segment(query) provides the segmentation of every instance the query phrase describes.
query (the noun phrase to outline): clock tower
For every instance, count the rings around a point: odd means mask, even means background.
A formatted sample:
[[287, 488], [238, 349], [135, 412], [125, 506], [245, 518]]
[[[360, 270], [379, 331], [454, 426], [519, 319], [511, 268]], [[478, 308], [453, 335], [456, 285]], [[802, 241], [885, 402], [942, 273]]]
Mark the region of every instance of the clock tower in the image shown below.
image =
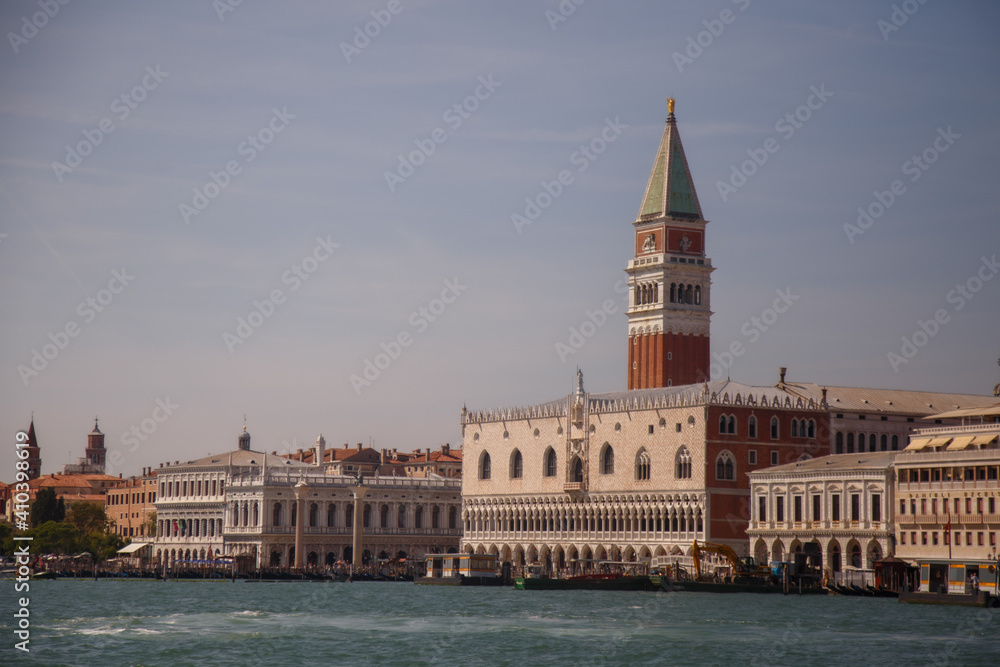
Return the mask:
[[714, 268], [705, 253], [705, 226], [707, 222], [703, 217], [678, 132], [674, 112], [674, 99], [668, 101], [668, 117], [639, 213], [634, 223], [635, 255], [626, 268], [629, 286], [628, 331], [628, 389], [643, 389], [704, 382], [710, 379], [710, 275]]

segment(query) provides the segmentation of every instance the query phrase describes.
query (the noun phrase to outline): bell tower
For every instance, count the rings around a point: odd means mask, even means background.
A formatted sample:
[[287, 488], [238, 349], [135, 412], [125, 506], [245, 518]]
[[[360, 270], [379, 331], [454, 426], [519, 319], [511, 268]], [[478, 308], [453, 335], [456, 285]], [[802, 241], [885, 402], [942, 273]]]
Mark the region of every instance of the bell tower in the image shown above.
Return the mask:
[[705, 224], [678, 132], [672, 97], [668, 102], [668, 117], [639, 213], [634, 223], [635, 255], [627, 264], [629, 290], [628, 327], [628, 390], [698, 383], [710, 380], [710, 275], [714, 268], [705, 253]]

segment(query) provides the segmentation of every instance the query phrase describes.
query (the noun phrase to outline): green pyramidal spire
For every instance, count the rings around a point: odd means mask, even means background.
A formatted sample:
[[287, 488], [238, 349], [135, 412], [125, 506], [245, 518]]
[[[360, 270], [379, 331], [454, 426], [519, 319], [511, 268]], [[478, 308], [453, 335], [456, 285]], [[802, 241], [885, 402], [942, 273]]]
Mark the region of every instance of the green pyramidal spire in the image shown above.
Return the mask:
[[703, 219], [700, 207], [676, 125], [676, 120], [673, 112], [674, 101], [671, 97], [668, 101], [668, 118], [637, 220], [648, 220], [666, 216]]

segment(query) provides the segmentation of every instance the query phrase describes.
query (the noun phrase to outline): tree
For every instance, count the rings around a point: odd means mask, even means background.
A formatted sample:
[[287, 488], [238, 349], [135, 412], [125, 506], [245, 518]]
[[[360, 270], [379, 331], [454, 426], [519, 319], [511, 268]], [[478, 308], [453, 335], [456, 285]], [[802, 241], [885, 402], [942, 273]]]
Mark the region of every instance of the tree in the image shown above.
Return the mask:
[[69, 554], [78, 551], [78, 543], [80, 536], [79, 530], [72, 525], [63, 522], [49, 521], [30, 531], [35, 540], [31, 548], [39, 553], [46, 553]]
[[30, 510], [30, 522], [32, 527], [37, 527], [49, 521], [57, 521], [61, 520], [56, 517], [60, 500], [53, 489], [49, 487], [39, 489]]
[[146, 538], [147, 537], [155, 537], [157, 534], [157, 515], [155, 511], [151, 511], [143, 525]]
[[66, 520], [80, 531], [84, 535], [94, 532], [107, 533], [113, 522], [108, 518], [103, 504], [95, 502], [80, 502], [72, 505], [67, 512]]
[[55, 513], [53, 520], [61, 522], [65, 520], [66, 512], [65, 503], [63, 497], [59, 497], [58, 500]]

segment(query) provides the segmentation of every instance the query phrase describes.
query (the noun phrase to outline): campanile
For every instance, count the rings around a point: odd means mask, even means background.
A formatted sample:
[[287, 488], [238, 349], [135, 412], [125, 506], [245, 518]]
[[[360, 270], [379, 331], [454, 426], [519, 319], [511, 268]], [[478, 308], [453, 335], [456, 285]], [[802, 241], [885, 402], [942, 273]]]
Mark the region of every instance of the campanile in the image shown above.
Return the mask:
[[705, 224], [678, 132], [674, 111], [674, 99], [668, 101], [668, 117], [639, 213], [634, 223], [635, 254], [626, 267], [629, 286], [628, 331], [628, 389], [644, 389], [703, 382], [709, 380], [710, 352], [710, 277], [713, 267], [705, 252]]

